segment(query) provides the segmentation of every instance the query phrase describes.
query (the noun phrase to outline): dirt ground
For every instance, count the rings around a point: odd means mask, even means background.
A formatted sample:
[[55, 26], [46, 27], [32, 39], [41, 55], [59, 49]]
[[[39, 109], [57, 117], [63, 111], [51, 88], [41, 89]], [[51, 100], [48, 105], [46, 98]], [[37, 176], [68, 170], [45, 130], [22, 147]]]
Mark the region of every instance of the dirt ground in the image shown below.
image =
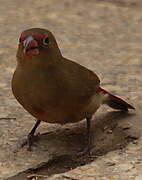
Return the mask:
[[[51, 0], [35, 0], [16, 0], [12, 1], [6, 0], [0, 0], [1, 4], [0, 9], [1, 14], [0, 19], [1, 26], [0, 31], [1, 35], [0, 52], [0, 130], [0, 179], [18, 180], [31, 179], [49, 179], [53, 180], [58, 179], [85, 180], [142, 180], [142, 115], [141, 111], [142, 103], [142, 25], [142, 4], [141, 0], [76, 0]], [[92, 135], [92, 143], [91, 156], [76, 157], [77, 152], [85, 146], [85, 120], [79, 123], [62, 126], [42, 123], [37, 132], [37, 139], [31, 152], [27, 151], [26, 147], [20, 148], [20, 140], [25, 139], [27, 135], [34, 123], [34, 118], [25, 111], [17, 102], [14, 98], [11, 91], [11, 80], [16, 64], [16, 59], [15, 57], [19, 35], [24, 30], [33, 27], [39, 27], [51, 30], [55, 35], [60, 48], [63, 55], [89, 68], [98, 74], [101, 80], [102, 87], [117, 95], [122, 97], [134, 106], [137, 109], [128, 113], [117, 112], [105, 106], [101, 107], [93, 118], [91, 131]]]

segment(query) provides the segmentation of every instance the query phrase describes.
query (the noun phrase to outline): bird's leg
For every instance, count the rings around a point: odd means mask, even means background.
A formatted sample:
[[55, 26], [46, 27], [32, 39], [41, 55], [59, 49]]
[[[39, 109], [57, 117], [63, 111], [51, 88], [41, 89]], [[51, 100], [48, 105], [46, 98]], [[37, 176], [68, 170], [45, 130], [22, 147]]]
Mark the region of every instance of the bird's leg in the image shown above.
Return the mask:
[[27, 143], [28, 147], [28, 150], [31, 151], [31, 147], [33, 142], [34, 134], [41, 121], [39, 120], [37, 120], [34, 126], [28, 135]]
[[87, 125], [86, 134], [87, 140], [86, 138], [87, 142], [87, 143], [84, 149], [82, 150], [84, 151], [79, 152], [78, 155], [81, 156], [86, 154], [90, 154], [91, 140], [91, 130], [90, 132], [91, 126], [91, 117], [87, 117], [89, 118], [86, 118]]
[[91, 140], [91, 130], [90, 132], [91, 128], [91, 117], [87, 118], [86, 119], [87, 127], [86, 134], [87, 139], [86, 137], [87, 143], [83, 151], [82, 150], [82, 155], [86, 154], [90, 154]]
[[21, 145], [23, 146], [27, 144], [28, 148], [26, 148], [30, 151], [31, 151], [31, 147], [33, 142], [34, 134], [41, 121], [42, 120], [37, 120], [34, 126], [28, 135], [27, 140]]
[[86, 133], [87, 139], [86, 152], [88, 152], [90, 155], [91, 141], [91, 118], [86, 118], [87, 124], [87, 135]]

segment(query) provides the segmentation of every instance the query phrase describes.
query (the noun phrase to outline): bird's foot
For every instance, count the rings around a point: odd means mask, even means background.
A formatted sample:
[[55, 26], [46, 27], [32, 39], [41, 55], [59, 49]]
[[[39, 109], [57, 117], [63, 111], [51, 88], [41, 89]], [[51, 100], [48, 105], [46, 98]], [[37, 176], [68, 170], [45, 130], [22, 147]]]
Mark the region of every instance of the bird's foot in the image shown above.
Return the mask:
[[36, 137], [32, 134], [31, 133], [29, 134], [28, 135], [27, 139], [23, 140], [21, 143], [21, 147], [25, 147], [23, 146], [27, 145], [27, 150], [30, 151], [32, 150], [33, 141], [34, 142]]
[[85, 148], [77, 153], [77, 156], [82, 156], [86, 155], [90, 156], [91, 154], [90, 150], [90, 146], [86, 145], [88, 146], [85, 146]]

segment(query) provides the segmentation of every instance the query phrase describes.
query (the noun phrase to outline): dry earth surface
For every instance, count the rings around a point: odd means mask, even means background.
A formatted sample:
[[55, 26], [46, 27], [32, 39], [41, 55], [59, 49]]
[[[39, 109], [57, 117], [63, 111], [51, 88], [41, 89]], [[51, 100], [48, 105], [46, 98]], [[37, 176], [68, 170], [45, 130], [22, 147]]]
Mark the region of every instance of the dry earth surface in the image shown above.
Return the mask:
[[[0, 31], [1, 36], [0, 43], [0, 122], [0, 179], [19, 180], [28, 179], [73, 180], [142, 180], [142, 115], [141, 111], [142, 103], [142, 4], [141, 0], [76, 0], [35, 0], [0, 0], [1, 5], [0, 10], [1, 14], [0, 19], [1, 26]], [[11, 78], [16, 65], [16, 59], [15, 57], [19, 34], [24, 30], [33, 27], [40, 27], [49, 29], [55, 34], [59, 45], [63, 55], [89, 68], [97, 73], [101, 80], [103, 87], [113, 93], [122, 97], [136, 107], [136, 111], [128, 114], [114, 111], [107, 107], [101, 107], [92, 121], [92, 155], [78, 158], [76, 154], [85, 144], [85, 122], [63, 126], [42, 123], [37, 132], [40, 133], [34, 146], [32, 152], [28, 152], [26, 147], [20, 148], [20, 140], [24, 139], [32, 127], [35, 119], [27, 113], [17, 102], [14, 98], [11, 91]]]

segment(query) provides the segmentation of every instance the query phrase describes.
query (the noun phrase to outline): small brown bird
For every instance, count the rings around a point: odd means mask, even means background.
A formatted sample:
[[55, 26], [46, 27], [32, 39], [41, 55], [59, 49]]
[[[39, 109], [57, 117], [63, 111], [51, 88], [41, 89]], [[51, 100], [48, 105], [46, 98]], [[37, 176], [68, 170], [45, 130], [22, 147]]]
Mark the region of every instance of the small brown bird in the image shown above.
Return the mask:
[[97, 110], [101, 104], [106, 104], [112, 108], [124, 111], [128, 111], [128, 109], [133, 109], [135, 108], [123, 100], [109, 93], [100, 87], [100, 81], [96, 74], [88, 69], [74, 62], [63, 57], [59, 49], [55, 39], [53, 35], [50, 31], [43, 29], [38, 28], [34, 28], [23, 31], [19, 39], [19, 44], [17, 54], [17, 66], [13, 76], [12, 83], [12, 90], [14, 95], [18, 101], [28, 112], [34, 116], [37, 120], [35, 125], [31, 131], [28, 136], [28, 146], [30, 150], [32, 139], [36, 129], [42, 120], [49, 123], [57, 123], [61, 124], [72, 123], [78, 122], [86, 118], [87, 122], [87, 131], [88, 145], [85, 151], [89, 151], [90, 147], [90, 121], [92, 116]]

